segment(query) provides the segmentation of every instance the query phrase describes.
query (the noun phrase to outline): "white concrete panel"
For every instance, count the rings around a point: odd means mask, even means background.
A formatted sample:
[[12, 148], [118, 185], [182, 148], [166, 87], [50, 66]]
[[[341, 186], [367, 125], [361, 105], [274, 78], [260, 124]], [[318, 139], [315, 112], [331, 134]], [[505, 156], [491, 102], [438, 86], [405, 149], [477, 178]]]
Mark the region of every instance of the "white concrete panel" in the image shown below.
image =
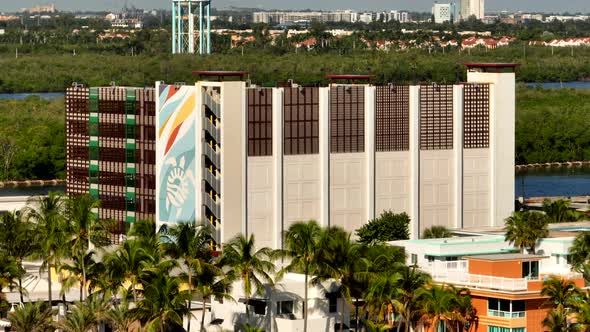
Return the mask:
[[283, 226], [285, 230], [292, 224], [299, 221], [315, 220], [320, 221], [320, 207], [321, 201], [320, 192], [321, 188], [320, 183], [320, 159], [319, 155], [295, 155], [293, 156], [284, 156], [283, 162], [284, 168], [284, 197], [286, 206]]
[[367, 222], [366, 217], [366, 176], [365, 172], [366, 164], [365, 160], [366, 156], [364, 153], [344, 153], [340, 154], [331, 154], [330, 159], [330, 225], [343, 227], [347, 232], [353, 232]]
[[490, 172], [490, 153], [489, 149], [464, 149], [463, 156], [464, 156], [463, 171], [464, 176], [463, 189], [463, 200], [464, 228], [483, 227], [490, 226], [491, 210]]
[[262, 247], [274, 247], [274, 207], [273, 203], [274, 177], [273, 157], [248, 157], [248, 177], [247, 181], [248, 185], [248, 213], [249, 233], [255, 236], [257, 246]]
[[455, 202], [454, 193], [454, 154], [453, 150], [421, 150], [420, 155], [420, 234], [426, 228], [436, 225], [442, 225], [450, 228], [454, 228], [456, 224], [454, 213], [454, 206]]
[[410, 161], [410, 153], [407, 151], [399, 152], [377, 152], [375, 159], [375, 189], [376, 211], [375, 215], [379, 216], [382, 212], [390, 210], [395, 213], [400, 213], [405, 212], [410, 214], [410, 182], [411, 178]]

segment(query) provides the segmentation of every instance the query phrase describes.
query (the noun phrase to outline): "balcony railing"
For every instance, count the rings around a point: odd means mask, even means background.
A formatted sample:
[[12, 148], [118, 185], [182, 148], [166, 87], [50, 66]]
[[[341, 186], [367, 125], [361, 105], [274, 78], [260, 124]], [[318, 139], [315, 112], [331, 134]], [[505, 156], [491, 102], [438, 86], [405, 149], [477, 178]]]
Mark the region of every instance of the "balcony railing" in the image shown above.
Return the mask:
[[220, 142], [220, 132], [219, 128], [214, 125], [208, 118], [203, 118], [203, 129], [207, 131], [213, 138], [216, 142]]
[[221, 113], [220, 108], [220, 98], [218, 93], [211, 89], [207, 89], [209, 90], [203, 92], [202, 96], [203, 100], [203, 104], [207, 106], [215, 116], [215, 117], [220, 118]]
[[203, 203], [216, 217], [219, 218], [221, 209], [219, 203], [218, 205], [217, 201], [210, 197], [207, 193], [203, 193], [202, 197]]
[[526, 317], [526, 315], [525, 311], [511, 312], [504, 311], [498, 310], [494, 310], [488, 309], [488, 316], [500, 317], [507, 318], [522, 318]]
[[205, 142], [203, 144], [203, 154], [205, 155], [212, 161], [216, 168], [220, 168], [221, 160], [220, 154], [209, 144]]
[[211, 187], [216, 191], [214, 192], [220, 193], [220, 180], [217, 176], [213, 175], [209, 169], [203, 167], [202, 171], [202, 175], [204, 180], [208, 182]]
[[507, 278], [472, 274], [468, 273], [468, 260], [459, 260], [461, 261], [435, 262], [430, 263], [426, 270], [432, 277], [435, 281], [474, 287], [514, 291], [518, 291], [527, 290], [528, 284], [528, 280], [525, 278]]

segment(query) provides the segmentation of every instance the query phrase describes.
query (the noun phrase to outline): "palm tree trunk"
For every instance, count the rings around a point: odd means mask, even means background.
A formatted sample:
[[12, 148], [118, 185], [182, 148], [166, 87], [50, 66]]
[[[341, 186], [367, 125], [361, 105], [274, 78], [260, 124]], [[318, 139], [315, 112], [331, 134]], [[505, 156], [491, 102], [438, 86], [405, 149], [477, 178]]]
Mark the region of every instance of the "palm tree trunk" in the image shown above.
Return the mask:
[[83, 300], [83, 284], [84, 283], [80, 282], [79, 293], [79, 299], [81, 303]]
[[20, 302], [20, 303], [24, 303], [23, 291], [22, 286], [22, 276], [19, 275], [18, 280], [19, 286]]
[[191, 306], [193, 293], [192, 288], [192, 274], [190, 266], [189, 267], [188, 272], [189, 294], [190, 298], [189, 299], [187, 309], [188, 307], [188, 317], [187, 328], [187, 332], [190, 332], [191, 324]]
[[[205, 313], [206, 307], [206, 299], [207, 298], [203, 297], [203, 305], [201, 319], [200, 325], [201, 324], [200, 328], [200, 332], [204, 332], [205, 331], [204, 326]], [[187, 331], [190, 332], [190, 331], [191, 330]]]
[[341, 316], [341, 320], [340, 324], [339, 329], [340, 332], [343, 332], [343, 328], [345, 315], [345, 300], [343, 296], [342, 298], [342, 307]]
[[250, 322], [249, 305], [249, 295], [245, 295], [246, 315], [247, 324], [251, 323]]
[[303, 332], [307, 332], [308, 312], [308, 280], [309, 268], [307, 265], [305, 268], [305, 275], [304, 294], [303, 313], [304, 325]]
[[47, 270], [48, 276], [48, 300], [50, 308], [52, 307], [52, 289], [51, 270], [51, 265], [49, 262], [48, 267], [48, 272]]
[[[81, 294], [82, 298], [81, 301], [87, 298], [86, 293], [86, 281], [87, 283], [86, 276], [85, 264], [83, 260], [82, 265], [82, 275], [83, 279], [82, 290]], [[83, 259], [84, 261], [84, 256]]]

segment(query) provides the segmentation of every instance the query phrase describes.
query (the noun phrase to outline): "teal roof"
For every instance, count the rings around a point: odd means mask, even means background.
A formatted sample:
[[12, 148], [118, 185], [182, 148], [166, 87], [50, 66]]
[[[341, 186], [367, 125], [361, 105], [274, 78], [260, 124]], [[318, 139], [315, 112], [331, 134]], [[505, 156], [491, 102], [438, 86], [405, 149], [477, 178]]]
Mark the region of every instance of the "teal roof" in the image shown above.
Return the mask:
[[443, 257], [466, 256], [488, 255], [493, 254], [500, 254], [518, 252], [518, 249], [514, 248], [507, 248], [505, 249], [494, 250], [484, 251], [473, 251], [462, 253], [447, 253], [443, 254], [439, 253], [427, 253], [424, 255], [435, 257]]
[[463, 237], [444, 238], [438, 239], [425, 239], [407, 240], [407, 244], [408, 243], [419, 245], [451, 246], [456, 245], [474, 244], [497, 243], [505, 242], [504, 236], [485, 235], [483, 236], [467, 237], [461, 238]]

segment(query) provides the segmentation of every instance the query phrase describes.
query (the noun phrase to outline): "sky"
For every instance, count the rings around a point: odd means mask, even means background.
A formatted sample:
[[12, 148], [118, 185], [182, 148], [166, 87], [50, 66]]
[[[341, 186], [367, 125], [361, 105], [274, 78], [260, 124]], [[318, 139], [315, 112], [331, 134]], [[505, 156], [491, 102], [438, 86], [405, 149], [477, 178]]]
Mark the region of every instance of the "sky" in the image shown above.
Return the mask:
[[[251, 7], [265, 9], [339, 9], [372, 10], [401, 9], [416, 11], [430, 11], [434, 0], [302, 0], [213, 0], [213, 7], [220, 8], [226, 8], [230, 6], [243, 7]], [[486, 11], [508, 10], [513, 11], [517, 10], [543, 12], [577, 12], [590, 13], [590, 0], [486, 0]], [[61, 10], [112, 10], [124, 7], [125, 0], [0, 0], [0, 12], [13, 12], [22, 8], [40, 4], [53, 3]], [[134, 5], [139, 8], [149, 9], [170, 7], [171, 0], [127, 0], [130, 5]], [[450, 0], [438, 0], [439, 4], [452, 1]]]

